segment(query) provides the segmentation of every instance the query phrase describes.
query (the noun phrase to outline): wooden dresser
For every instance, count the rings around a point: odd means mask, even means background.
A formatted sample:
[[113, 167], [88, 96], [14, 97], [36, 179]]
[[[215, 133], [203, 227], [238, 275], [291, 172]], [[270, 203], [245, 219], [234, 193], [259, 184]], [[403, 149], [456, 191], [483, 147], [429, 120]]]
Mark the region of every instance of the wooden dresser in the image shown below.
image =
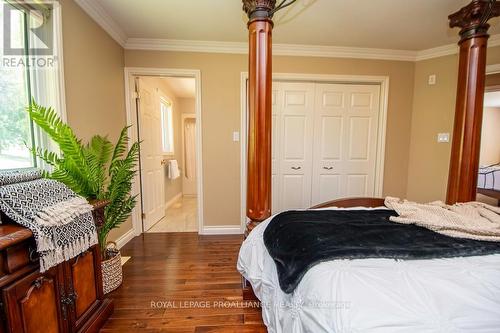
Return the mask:
[[0, 225], [0, 290], [1, 294], [0, 313], [0, 332], [21, 333], [54, 333], [77, 332], [98, 332], [113, 311], [113, 302], [103, 296], [100, 253], [99, 246], [94, 246], [79, 256], [50, 269], [44, 273], [40, 273], [34, 238], [30, 230], [12, 223], [2, 214], [2, 225]]

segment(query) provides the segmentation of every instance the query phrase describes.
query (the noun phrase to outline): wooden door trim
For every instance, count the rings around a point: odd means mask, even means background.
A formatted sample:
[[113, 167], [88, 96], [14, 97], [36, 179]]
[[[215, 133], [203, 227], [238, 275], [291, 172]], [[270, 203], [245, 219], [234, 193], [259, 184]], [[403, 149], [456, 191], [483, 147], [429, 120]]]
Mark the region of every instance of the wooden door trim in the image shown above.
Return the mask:
[[[273, 81], [283, 82], [306, 82], [338, 84], [371, 84], [380, 85], [380, 111], [378, 128], [377, 147], [376, 169], [375, 174], [375, 187], [374, 196], [382, 197], [383, 191], [386, 139], [388, 105], [390, 80], [388, 76], [348, 75], [312, 74], [282, 73], [273, 73]], [[246, 214], [246, 190], [247, 186], [246, 182], [247, 176], [247, 112], [248, 108], [247, 95], [247, 88], [248, 72], [241, 72], [240, 83], [240, 110], [241, 114], [240, 129], [240, 160], [241, 164], [240, 173], [240, 193], [241, 203], [240, 212], [241, 232], [245, 232], [247, 219]]]

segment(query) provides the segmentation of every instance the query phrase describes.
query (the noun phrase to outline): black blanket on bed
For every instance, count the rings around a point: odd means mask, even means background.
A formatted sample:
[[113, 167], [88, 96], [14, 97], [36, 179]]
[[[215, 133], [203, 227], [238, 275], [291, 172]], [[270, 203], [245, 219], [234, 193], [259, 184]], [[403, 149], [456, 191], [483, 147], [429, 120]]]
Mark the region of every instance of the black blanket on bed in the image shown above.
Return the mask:
[[400, 224], [389, 221], [389, 216], [397, 216], [396, 212], [388, 210], [325, 210], [321, 211], [290, 211], [279, 214], [268, 225], [264, 233], [264, 242], [267, 249], [276, 264], [281, 289], [287, 293], [292, 293], [308, 269], [321, 262], [338, 259], [387, 258], [400, 259], [425, 259], [483, 255], [500, 253], [500, 243], [454, 238], [439, 234], [425, 228], [413, 225]]

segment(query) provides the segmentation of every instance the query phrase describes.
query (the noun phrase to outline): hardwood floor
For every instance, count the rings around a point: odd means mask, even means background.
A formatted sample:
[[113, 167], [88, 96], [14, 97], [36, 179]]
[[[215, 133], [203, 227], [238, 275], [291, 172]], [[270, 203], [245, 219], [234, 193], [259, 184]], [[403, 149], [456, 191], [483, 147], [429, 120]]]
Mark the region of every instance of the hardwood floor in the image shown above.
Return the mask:
[[254, 333], [267, 332], [262, 322], [260, 309], [256, 308], [254, 303], [244, 303], [242, 299], [241, 278], [235, 267], [239, 248], [242, 240], [242, 236], [200, 236], [195, 233], [147, 233], [130, 241], [122, 250], [122, 255], [133, 257], [124, 265], [124, 283], [119, 289], [109, 295], [114, 301], [115, 309], [114, 313], [100, 332], [160, 332], [183, 333], [227, 333], [234, 332], [243, 333], [250, 332]]

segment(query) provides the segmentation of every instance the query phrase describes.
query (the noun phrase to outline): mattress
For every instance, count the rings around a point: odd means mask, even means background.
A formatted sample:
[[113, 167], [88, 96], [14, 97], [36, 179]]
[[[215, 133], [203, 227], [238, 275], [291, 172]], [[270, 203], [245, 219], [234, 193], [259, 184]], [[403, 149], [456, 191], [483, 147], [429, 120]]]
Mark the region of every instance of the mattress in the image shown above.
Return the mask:
[[478, 182], [478, 188], [490, 190], [500, 191], [500, 164], [486, 167], [481, 167], [479, 171]]
[[462, 332], [479, 333], [500, 333], [500, 255], [493, 255], [462, 258], [399, 261], [388, 259], [334, 260], [320, 263], [309, 270], [293, 293], [287, 295], [280, 289], [275, 265], [263, 243], [263, 233], [270, 218], [255, 228], [241, 246], [237, 266], [238, 270], [251, 284], [256, 295], [262, 303], [262, 317], [270, 333], [428, 333]]

